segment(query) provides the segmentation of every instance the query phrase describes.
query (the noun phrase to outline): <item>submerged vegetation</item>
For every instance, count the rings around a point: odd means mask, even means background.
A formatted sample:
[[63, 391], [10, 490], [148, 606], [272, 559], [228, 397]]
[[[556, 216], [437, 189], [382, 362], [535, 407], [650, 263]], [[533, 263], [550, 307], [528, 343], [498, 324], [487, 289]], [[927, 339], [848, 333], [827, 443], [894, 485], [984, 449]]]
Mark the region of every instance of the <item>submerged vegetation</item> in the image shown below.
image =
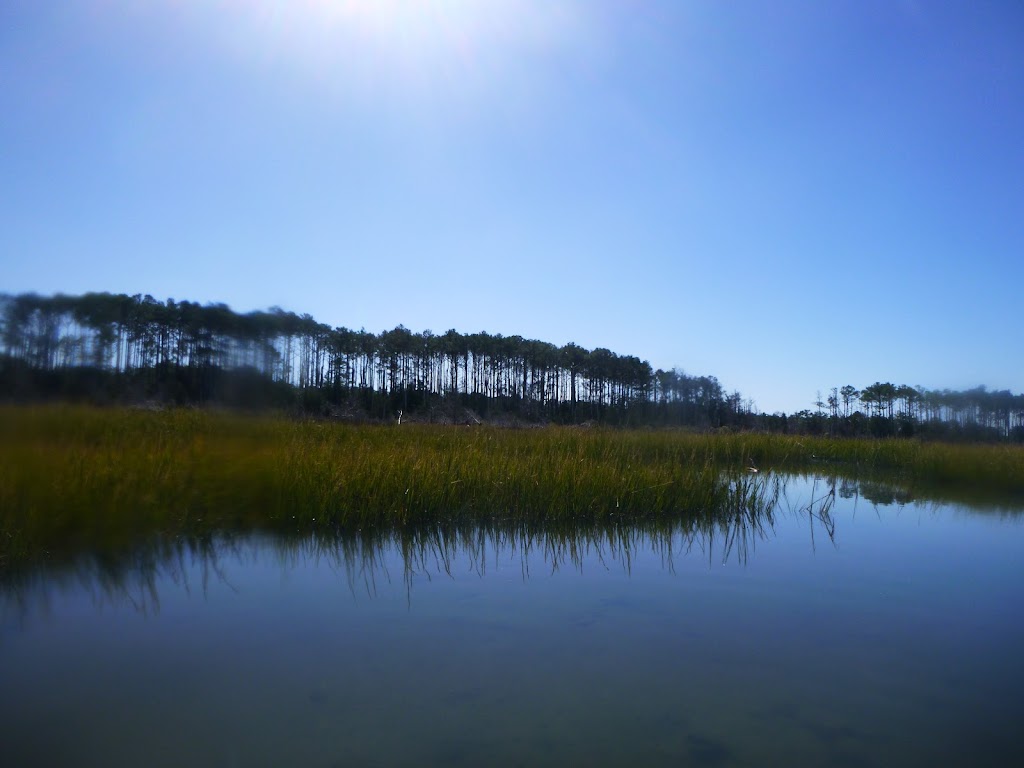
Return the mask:
[[963, 446], [907, 441], [812, 439], [763, 434], [699, 434], [677, 431], [632, 431], [562, 427], [515, 429], [429, 425], [379, 426], [242, 416], [212, 411], [57, 407], [0, 407], [0, 568], [71, 556], [85, 550], [123, 549], [153, 536], [201, 535], [226, 531], [264, 530], [305, 533], [318, 530], [365, 531], [508, 520], [523, 524], [552, 525], [614, 520], [714, 516], [735, 507], [737, 497], [766, 493], [754, 480], [776, 472], [821, 471], [850, 475], [872, 472], [950, 487], [979, 484], [1003, 494], [1024, 495], [1024, 450], [1011, 445]]

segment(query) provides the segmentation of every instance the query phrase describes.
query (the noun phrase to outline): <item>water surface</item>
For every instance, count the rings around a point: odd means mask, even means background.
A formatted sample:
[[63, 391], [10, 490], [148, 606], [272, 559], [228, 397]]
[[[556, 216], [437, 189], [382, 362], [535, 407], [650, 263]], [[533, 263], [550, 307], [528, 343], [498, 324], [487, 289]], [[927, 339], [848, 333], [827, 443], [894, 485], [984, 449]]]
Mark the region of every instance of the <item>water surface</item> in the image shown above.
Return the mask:
[[345, 538], [231, 538], [162, 544], [120, 559], [84, 557], [74, 566], [37, 573], [3, 585], [0, 639], [0, 738], [7, 765], [242, 766], [637, 764], [718, 766], [776, 764], [858, 765], [1011, 764], [1024, 748], [1022, 689], [1024, 682], [1024, 516], [1012, 506], [982, 509], [912, 498], [885, 485], [788, 478], [776, 505], [728, 512], [714, 523], [632, 524], [620, 521], [552, 531], [520, 530], [508, 521], [478, 528]]

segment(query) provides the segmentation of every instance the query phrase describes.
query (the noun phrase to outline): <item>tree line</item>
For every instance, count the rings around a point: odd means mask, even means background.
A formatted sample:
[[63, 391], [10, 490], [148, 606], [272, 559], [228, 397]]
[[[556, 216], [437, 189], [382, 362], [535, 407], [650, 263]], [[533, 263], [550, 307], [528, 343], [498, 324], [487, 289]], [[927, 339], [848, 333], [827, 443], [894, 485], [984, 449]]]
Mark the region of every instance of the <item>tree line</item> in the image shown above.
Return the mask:
[[816, 434], [935, 437], [976, 439], [1011, 438], [1018, 442], [1024, 442], [1024, 394], [1015, 394], [1008, 390], [989, 390], [983, 386], [961, 391], [931, 389], [887, 382], [876, 382], [861, 389], [848, 385], [832, 388], [825, 398], [819, 392], [814, 403], [815, 411], [804, 410], [788, 418], [795, 430]]
[[238, 314], [224, 304], [154, 299], [151, 295], [98, 293], [47, 296], [0, 294], [0, 397], [7, 399], [63, 399], [113, 402], [224, 403], [254, 408], [269, 407], [356, 418], [393, 419], [398, 413], [440, 420], [517, 418], [564, 423], [599, 422], [626, 425], [673, 425], [820, 434], [1024, 440], [1024, 396], [980, 387], [965, 391], [933, 390], [878, 381], [861, 389], [846, 384], [816, 398], [815, 409], [789, 414], [759, 414], [739, 392], [726, 392], [714, 376], [693, 376], [678, 370], [653, 370], [648, 362], [602, 348], [589, 350], [570, 342], [562, 347], [543, 341], [490, 333], [413, 332], [401, 325], [380, 333], [331, 326], [279, 308]]
[[88, 293], [80, 296], [0, 295], [0, 393], [8, 397], [59, 397], [125, 400], [153, 399], [178, 403], [233, 402], [246, 406], [297, 407], [307, 411], [362, 413], [375, 418], [391, 418], [395, 412], [436, 414], [462, 406], [487, 417], [503, 414], [572, 423], [591, 419], [624, 424], [666, 423], [710, 427], [751, 425], [751, 406], [738, 392], [726, 393], [714, 376], [692, 376], [678, 370], [653, 370], [648, 362], [602, 348], [589, 350], [572, 343], [560, 347], [547, 342], [497, 334], [413, 332], [402, 326], [378, 333], [327, 325], [279, 308], [238, 314], [225, 305], [154, 299], [151, 295]]

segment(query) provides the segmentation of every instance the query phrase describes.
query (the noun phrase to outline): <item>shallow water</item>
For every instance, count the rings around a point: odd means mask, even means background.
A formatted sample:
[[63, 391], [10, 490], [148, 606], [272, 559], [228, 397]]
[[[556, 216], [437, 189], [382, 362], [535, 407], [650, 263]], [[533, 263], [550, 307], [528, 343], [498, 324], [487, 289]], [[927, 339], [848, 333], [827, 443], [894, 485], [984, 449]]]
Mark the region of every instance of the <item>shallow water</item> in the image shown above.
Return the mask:
[[0, 634], [0, 736], [4, 764], [102, 766], [554, 765], [853, 765], [1013, 764], [1024, 746], [1024, 612], [1024, 517], [1020, 509], [976, 510], [950, 503], [908, 501], [904, 495], [817, 479], [789, 478], [777, 506], [708, 526], [609, 525], [573, 531], [525, 531], [506, 526], [359, 540], [242, 538], [172, 544], [117, 562], [86, 557], [77, 565], [3, 586]]

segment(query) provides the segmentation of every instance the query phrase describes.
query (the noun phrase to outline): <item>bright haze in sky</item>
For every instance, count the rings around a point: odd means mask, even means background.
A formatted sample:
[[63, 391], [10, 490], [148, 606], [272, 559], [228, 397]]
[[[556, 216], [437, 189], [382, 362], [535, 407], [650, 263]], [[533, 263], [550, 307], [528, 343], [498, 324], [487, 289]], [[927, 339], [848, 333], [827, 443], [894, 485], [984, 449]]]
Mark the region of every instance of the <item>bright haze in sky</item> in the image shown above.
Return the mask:
[[661, 2], [582, 0], [5, 0], [0, 6], [0, 293], [113, 291], [228, 305], [240, 312], [279, 306], [338, 327], [498, 333], [599, 348], [718, 379], [766, 412], [810, 409], [818, 390], [883, 381], [929, 388], [1024, 388], [1024, 4], [1007, 0]]

